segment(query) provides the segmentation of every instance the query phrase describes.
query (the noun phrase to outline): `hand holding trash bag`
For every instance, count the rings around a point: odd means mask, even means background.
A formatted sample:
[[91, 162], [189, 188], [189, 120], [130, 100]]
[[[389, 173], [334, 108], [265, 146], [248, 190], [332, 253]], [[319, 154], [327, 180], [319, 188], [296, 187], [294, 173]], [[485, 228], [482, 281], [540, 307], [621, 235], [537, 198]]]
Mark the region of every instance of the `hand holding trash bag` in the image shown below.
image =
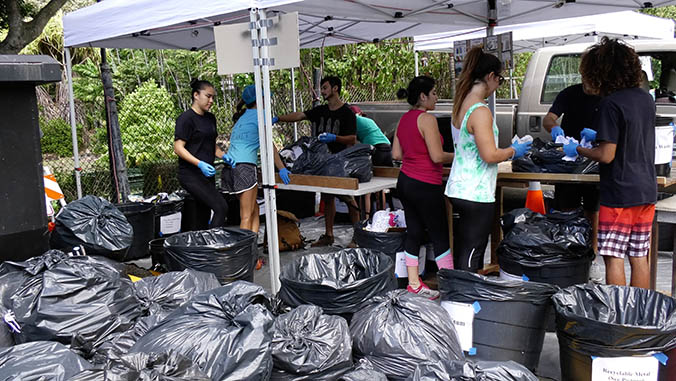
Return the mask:
[[558, 136], [565, 136], [563, 129], [559, 126], [554, 126], [551, 131], [552, 142], [553, 141], [555, 141]]
[[215, 175], [215, 170], [213, 166], [203, 161], [198, 162], [198, 167], [202, 172], [205, 177], [211, 177]]
[[563, 146], [563, 150], [567, 157], [575, 157], [578, 155], [577, 148], [579, 144], [573, 141], [570, 141], [569, 143]]
[[327, 143], [335, 142], [336, 140], [336, 135], [331, 133], [322, 133], [324, 134], [320, 134], [318, 138], [320, 142]]
[[515, 151], [514, 156], [513, 154], [512, 159], [517, 159], [521, 157], [531, 148], [532, 142], [528, 142], [520, 143], [516, 140], [511, 146]]
[[588, 142], [592, 142], [596, 140], [597, 131], [596, 133], [596, 131], [589, 128], [584, 128], [581, 132], [580, 134], [582, 139], [583, 138]]

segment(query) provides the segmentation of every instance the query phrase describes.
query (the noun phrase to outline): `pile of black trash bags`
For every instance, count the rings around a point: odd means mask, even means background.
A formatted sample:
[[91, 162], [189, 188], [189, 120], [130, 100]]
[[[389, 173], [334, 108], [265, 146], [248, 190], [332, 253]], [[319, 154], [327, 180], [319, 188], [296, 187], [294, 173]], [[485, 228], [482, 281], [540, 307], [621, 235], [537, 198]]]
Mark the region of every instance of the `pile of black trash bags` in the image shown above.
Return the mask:
[[5, 323], [0, 326], [0, 380], [102, 381], [107, 380], [336, 380], [356, 381], [403, 380], [498, 380], [530, 381], [536, 379], [527, 369], [515, 363], [474, 363], [465, 359], [449, 316], [439, 304], [402, 290], [385, 290], [363, 302], [349, 324], [342, 316], [328, 314], [319, 306], [305, 304], [292, 308], [266, 293], [260, 286], [240, 280], [221, 287], [215, 275], [189, 269], [131, 282], [117, 263], [102, 257], [74, 256], [52, 250], [27, 261], [0, 263], [0, 312]]
[[569, 161], [561, 160], [566, 156], [561, 148], [561, 144], [557, 144], [552, 142], [543, 142], [540, 138], [535, 138], [531, 148], [525, 155], [512, 161], [512, 172], [519, 172], [546, 173], [565, 173], [588, 174], [599, 174], [599, 163], [579, 155], [574, 161]]
[[371, 158], [372, 146], [365, 144], [356, 144], [335, 154], [331, 153], [325, 143], [320, 142], [317, 138], [301, 137], [300, 139], [280, 151], [280, 156], [292, 173], [299, 174], [356, 178], [361, 182], [369, 182], [372, 177], [372, 167]]

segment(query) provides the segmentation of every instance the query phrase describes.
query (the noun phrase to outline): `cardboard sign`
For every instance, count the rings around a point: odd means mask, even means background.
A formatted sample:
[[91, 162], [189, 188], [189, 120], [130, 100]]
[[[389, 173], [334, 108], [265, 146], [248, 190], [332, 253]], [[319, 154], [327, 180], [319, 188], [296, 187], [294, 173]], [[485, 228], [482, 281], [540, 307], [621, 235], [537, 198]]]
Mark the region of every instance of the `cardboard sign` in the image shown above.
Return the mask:
[[593, 359], [592, 364], [592, 381], [658, 381], [658, 359], [652, 356], [648, 357], [628, 357], [606, 358], [598, 357]]
[[163, 235], [176, 233], [180, 231], [181, 226], [182, 212], [178, 212], [164, 216], [160, 216], [160, 233]]
[[459, 338], [460, 345], [463, 351], [469, 351], [473, 346], [473, 320], [475, 313], [475, 307], [471, 304], [454, 302], [450, 301], [442, 301], [441, 305], [448, 313], [452, 321]]

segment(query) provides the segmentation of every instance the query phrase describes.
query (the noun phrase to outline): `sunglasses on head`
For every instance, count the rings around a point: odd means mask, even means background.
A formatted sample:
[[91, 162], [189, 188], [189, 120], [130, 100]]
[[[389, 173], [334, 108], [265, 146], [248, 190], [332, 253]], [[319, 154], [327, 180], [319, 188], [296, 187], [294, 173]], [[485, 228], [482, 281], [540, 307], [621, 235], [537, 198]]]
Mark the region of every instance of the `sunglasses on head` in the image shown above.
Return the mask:
[[504, 84], [505, 80], [505, 79], [502, 75], [498, 74], [497, 75], [498, 81], [500, 86]]

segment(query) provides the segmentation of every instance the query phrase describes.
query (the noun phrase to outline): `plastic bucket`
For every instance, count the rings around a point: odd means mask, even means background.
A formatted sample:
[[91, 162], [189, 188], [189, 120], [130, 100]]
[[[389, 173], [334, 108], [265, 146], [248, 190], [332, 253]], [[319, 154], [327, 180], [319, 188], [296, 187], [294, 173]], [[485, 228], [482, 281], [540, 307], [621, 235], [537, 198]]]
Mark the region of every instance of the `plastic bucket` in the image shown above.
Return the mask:
[[157, 203], [155, 205], [155, 238], [166, 237], [170, 236], [181, 231], [182, 213], [184, 202], [183, 200], [178, 200], [176, 201], [169, 201]]
[[[368, 225], [368, 220], [357, 222], [354, 226], [354, 230], [353, 241], [361, 248], [369, 249], [382, 252], [391, 258], [394, 263], [396, 263], [397, 257], [397, 252], [404, 252], [404, 243], [406, 236], [406, 232], [373, 232], [363, 229]], [[408, 284], [408, 278], [397, 278], [397, 288], [406, 288]]]
[[125, 203], [115, 205], [125, 216], [133, 228], [133, 240], [131, 246], [124, 257], [115, 259], [123, 261], [141, 258], [148, 256], [148, 242], [154, 238], [154, 205], [146, 203]]
[[542, 283], [505, 280], [484, 277], [477, 274], [456, 270], [440, 270], [438, 275], [442, 307], [447, 309], [460, 333], [468, 323], [464, 323], [460, 326], [455, 322], [458, 318], [449, 302], [461, 303], [473, 306], [474, 312], [472, 323], [472, 346], [475, 350], [474, 354], [470, 353], [470, 358], [478, 360], [499, 361], [515, 361], [533, 371], [537, 370], [545, 335], [545, 316], [551, 304], [549, 298], [556, 292], [557, 288]]
[[671, 165], [673, 157], [674, 139], [674, 127], [672, 118], [664, 117], [656, 117], [655, 138], [655, 165], [657, 176], [665, 176], [669, 177], [671, 172]]
[[148, 247], [151, 257], [152, 264], [152, 268], [159, 264], [161, 265], [163, 262], [163, 258], [165, 254], [164, 244], [165, 238], [157, 238], [152, 240], [148, 242]]
[[[559, 346], [562, 381], [592, 381], [593, 360], [598, 358], [647, 357], [660, 352], [666, 356], [666, 364], [658, 363], [658, 381], [670, 381], [676, 379], [676, 324], [673, 319], [676, 312], [676, 301], [669, 297], [654, 291], [631, 287], [596, 285], [587, 284], [571, 287], [560, 291], [552, 297], [556, 310], [556, 323]], [[617, 379], [631, 380], [644, 378], [631, 375], [619, 374]], [[644, 369], [638, 368], [630, 371], [644, 372]]]

